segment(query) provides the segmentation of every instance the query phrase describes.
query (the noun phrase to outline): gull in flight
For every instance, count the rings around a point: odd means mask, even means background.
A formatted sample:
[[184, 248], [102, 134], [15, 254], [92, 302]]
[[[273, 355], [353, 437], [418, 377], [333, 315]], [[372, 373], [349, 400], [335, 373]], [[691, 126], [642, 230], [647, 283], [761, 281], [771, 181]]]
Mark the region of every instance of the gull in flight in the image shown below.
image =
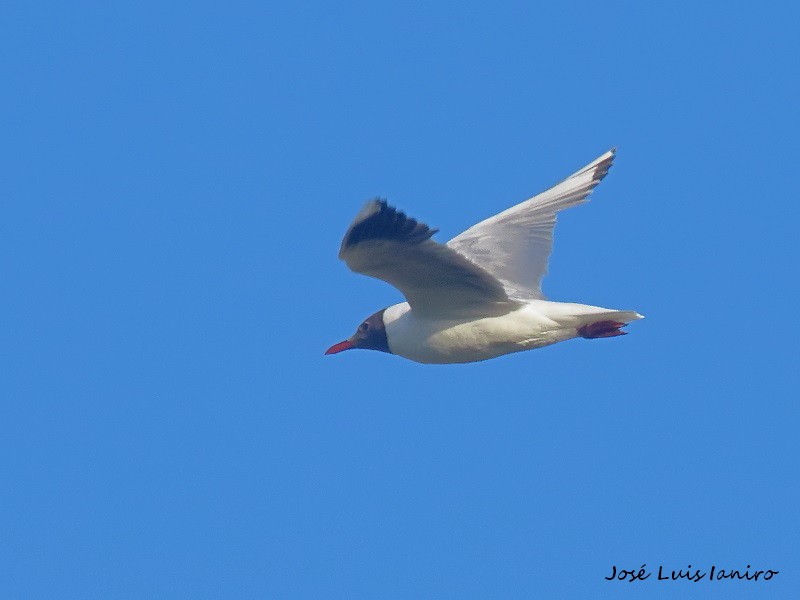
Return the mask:
[[339, 256], [352, 271], [380, 279], [399, 289], [407, 301], [377, 311], [362, 322], [351, 337], [328, 348], [326, 355], [357, 348], [376, 350], [397, 355], [421, 363], [466, 363], [490, 359], [506, 354], [538, 348], [577, 337], [592, 339], [625, 335], [622, 327], [643, 317], [635, 311], [621, 311], [581, 304], [548, 301], [541, 292], [541, 281], [547, 270], [557, 212], [583, 203], [607, 173], [616, 153], [612, 149], [548, 190], [475, 225], [443, 245], [431, 239], [437, 230], [405, 215], [382, 200], [369, 201], [357, 215], [343, 238]]

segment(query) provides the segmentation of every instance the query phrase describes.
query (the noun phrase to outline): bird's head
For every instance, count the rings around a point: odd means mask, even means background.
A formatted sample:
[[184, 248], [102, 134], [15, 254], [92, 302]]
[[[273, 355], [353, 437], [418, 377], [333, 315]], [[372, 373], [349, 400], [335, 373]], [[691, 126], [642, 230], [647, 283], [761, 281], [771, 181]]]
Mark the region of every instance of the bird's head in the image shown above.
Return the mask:
[[391, 353], [388, 344], [383, 318], [384, 309], [375, 313], [362, 322], [358, 327], [355, 333], [348, 339], [333, 345], [324, 354], [333, 354], [347, 350], [356, 348], [376, 350], [384, 352]]

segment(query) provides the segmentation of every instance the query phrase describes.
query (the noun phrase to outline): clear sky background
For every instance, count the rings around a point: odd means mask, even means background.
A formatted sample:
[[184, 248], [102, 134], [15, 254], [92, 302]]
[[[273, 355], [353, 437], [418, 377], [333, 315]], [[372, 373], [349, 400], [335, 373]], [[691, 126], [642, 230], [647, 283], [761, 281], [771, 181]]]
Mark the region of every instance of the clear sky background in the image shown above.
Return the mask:
[[[0, 465], [0, 594], [5, 598], [747, 598], [790, 599], [800, 587], [798, 453], [798, 212], [800, 11], [794, 3], [561, 3], [149, 2], [4, 2], [2, 10], [2, 217]], [[637, 310], [647, 316], [625, 338], [571, 342], [472, 365], [424, 366], [376, 352], [321, 353], [374, 311], [401, 299], [391, 286], [350, 273], [336, 257], [342, 234], [364, 201], [378, 195], [440, 229], [439, 241], [550, 186], [615, 145], [618, 161], [589, 204], [562, 214], [544, 291], [552, 299]], [[607, 582], [611, 566], [638, 568], [649, 568], [779, 569], [772, 582]]]

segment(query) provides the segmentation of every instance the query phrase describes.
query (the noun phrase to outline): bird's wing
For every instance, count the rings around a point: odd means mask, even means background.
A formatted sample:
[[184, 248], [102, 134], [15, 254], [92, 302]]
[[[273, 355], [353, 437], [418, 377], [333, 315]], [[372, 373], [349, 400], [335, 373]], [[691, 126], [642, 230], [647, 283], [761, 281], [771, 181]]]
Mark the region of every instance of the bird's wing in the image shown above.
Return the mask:
[[389, 206], [382, 200], [374, 200], [367, 203], [356, 217], [343, 238], [339, 256], [351, 270], [386, 281], [401, 291], [416, 313], [454, 317], [467, 314], [487, 314], [507, 312], [518, 303], [510, 301], [501, 283], [481, 267], [470, 261], [455, 250], [430, 239], [436, 231]]
[[553, 234], [557, 212], [584, 202], [593, 189], [607, 173], [615, 156], [615, 150], [611, 149], [591, 163], [548, 190], [473, 226], [449, 241], [447, 245], [483, 268], [501, 281], [509, 297], [521, 300], [542, 299], [541, 281], [547, 271], [547, 263], [552, 250]]

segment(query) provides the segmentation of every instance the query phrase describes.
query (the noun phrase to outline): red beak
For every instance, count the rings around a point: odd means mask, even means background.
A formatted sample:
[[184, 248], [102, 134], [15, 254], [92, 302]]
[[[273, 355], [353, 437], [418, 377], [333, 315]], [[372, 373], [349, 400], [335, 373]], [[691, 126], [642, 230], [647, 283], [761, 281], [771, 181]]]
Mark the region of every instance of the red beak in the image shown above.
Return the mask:
[[324, 353], [326, 355], [338, 353], [355, 347], [353, 343], [348, 340], [346, 340], [333, 345]]

